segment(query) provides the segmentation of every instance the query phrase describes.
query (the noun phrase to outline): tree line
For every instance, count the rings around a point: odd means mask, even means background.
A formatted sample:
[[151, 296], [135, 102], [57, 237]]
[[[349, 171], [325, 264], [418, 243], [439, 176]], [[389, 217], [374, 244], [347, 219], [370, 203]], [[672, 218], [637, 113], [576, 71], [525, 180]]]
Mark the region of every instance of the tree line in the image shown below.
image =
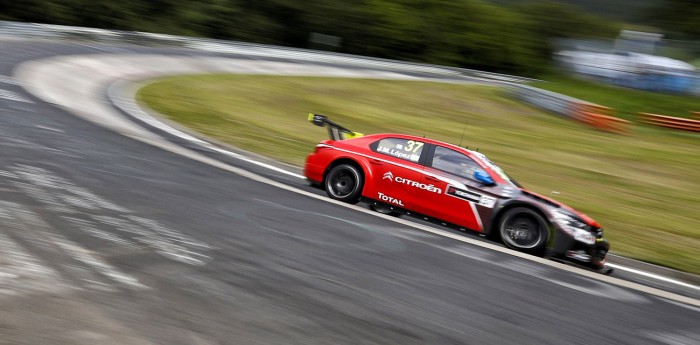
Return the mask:
[[[619, 23], [590, 14], [573, 5], [548, 1], [532, 2], [518, 2], [508, 5], [476, 0], [258, 0], [130, 0], [108, 1], [82, 0], [14, 0], [0, 2], [0, 20], [10, 20], [196, 36], [298, 47], [310, 47], [310, 34], [315, 33], [340, 37], [340, 46], [327, 48], [346, 53], [480, 69], [497, 72], [536, 76], [546, 71], [551, 53], [550, 42], [552, 38], [598, 37], [611, 38], [616, 36], [621, 27]], [[666, 20], [669, 25], [697, 31], [695, 23], [684, 26], [673, 20]], [[671, 16], [685, 15], [682, 11], [668, 10]], [[687, 0], [668, 0], [677, 6]]]

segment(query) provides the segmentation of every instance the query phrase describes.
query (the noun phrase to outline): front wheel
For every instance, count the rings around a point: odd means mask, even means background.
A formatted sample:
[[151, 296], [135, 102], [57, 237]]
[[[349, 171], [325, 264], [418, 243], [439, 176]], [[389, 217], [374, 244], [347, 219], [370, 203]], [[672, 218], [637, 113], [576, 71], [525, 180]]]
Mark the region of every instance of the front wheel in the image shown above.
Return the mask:
[[341, 201], [356, 204], [359, 201], [362, 191], [364, 181], [363, 180], [363, 176], [360, 171], [356, 166], [348, 164], [342, 164], [332, 168], [328, 173], [324, 182], [325, 188], [328, 195], [332, 198]]
[[518, 207], [507, 211], [503, 216], [499, 224], [499, 233], [504, 244], [510, 248], [523, 252], [540, 255], [543, 254], [546, 245], [548, 234], [548, 225], [544, 218], [532, 209], [522, 207]]

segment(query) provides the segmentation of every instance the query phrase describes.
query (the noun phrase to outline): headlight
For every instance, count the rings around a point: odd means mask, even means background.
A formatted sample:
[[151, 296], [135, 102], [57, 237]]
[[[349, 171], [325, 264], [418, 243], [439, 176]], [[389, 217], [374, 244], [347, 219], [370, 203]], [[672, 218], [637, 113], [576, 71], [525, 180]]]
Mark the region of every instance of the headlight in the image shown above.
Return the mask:
[[588, 230], [589, 227], [584, 223], [571, 215], [560, 211], [555, 211], [553, 213], [555, 222], [560, 225], [563, 230], [570, 235], [576, 240], [590, 245], [595, 243], [597, 237]]

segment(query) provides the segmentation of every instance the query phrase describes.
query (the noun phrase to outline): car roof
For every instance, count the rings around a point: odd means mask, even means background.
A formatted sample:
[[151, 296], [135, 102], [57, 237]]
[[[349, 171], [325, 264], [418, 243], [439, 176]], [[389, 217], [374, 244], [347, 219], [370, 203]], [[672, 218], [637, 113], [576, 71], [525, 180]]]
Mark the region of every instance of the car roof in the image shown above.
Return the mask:
[[465, 152], [470, 154], [474, 151], [472, 151], [456, 145], [428, 138], [410, 135], [405, 134], [391, 133], [381, 133], [379, 134], [374, 134], [366, 135], [361, 138], [371, 139], [372, 141], [381, 139], [386, 138], [395, 138], [408, 139], [420, 141], [426, 143], [444, 146], [458, 151]]
[[376, 141], [386, 138], [396, 138], [420, 141], [428, 144], [437, 145], [452, 149], [456, 151], [464, 154], [475, 161], [484, 169], [491, 172], [490, 175], [495, 178], [497, 182], [502, 183], [507, 182], [513, 184], [508, 179], [501, 176], [496, 168], [493, 167], [494, 165], [485, 155], [477, 151], [473, 151], [459, 146], [432, 139], [410, 135], [394, 133], [382, 133], [378, 134], [372, 134], [361, 137], [339, 141], [335, 141], [336, 145], [348, 145], [356, 147], [360, 147], [368, 145]]

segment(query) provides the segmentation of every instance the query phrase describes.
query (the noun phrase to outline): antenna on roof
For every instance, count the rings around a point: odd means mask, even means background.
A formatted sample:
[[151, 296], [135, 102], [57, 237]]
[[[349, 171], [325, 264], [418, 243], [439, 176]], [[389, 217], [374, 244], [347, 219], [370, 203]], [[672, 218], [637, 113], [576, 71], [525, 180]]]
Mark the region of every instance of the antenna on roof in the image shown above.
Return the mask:
[[461, 148], [462, 144], [462, 143], [466, 129], [466, 122], [463, 128], [463, 131], [461, 136], [459, 145]]

